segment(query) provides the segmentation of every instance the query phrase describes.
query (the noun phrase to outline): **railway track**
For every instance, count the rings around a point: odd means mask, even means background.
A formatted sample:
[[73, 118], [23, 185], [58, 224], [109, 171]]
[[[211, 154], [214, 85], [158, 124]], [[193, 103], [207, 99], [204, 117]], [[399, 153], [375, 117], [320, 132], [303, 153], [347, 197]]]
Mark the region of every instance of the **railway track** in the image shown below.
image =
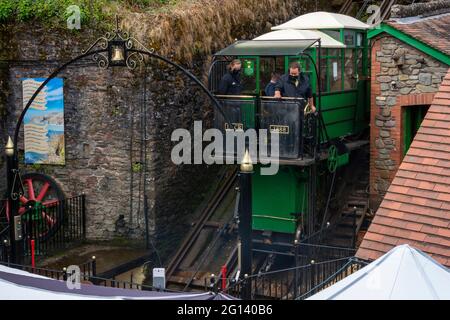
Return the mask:
[[237, 167], [227, 173], [219, 184], [219, 187], [213, 195], [208, 203], [202, 211], [198, 219], [193, 225], [191, 230], [185, 238], [166, 269], [167, 287], [182, 290], [204, 289], [205, 283], [205, 279], [209, 278], [211, 273], [218, 274], [223, 265], [227, 265], [230, 274], [230, 273], [237, 263], [237, 226], [235, 225], [234, 216], [236, 209], [236, 193], [235, 189], [237, 182]]

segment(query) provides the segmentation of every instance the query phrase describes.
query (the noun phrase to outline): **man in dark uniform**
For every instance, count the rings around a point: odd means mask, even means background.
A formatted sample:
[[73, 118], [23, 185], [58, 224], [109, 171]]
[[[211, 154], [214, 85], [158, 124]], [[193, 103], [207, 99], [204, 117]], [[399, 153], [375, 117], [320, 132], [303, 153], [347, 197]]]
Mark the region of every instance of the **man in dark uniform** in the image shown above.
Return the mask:
[[316, 111], [313, 100], [311, 87], [309, 82], [309, 78], [304, 74], [300, 72], [300, 65], [296, 62], [292, 62], [289, 67], [289, 73], [283, 75], [277, 83], [275, 89], [275, 93], [274, 97], [278, 98], [285, 97], [298, 97], [306, 99], [308, 103], [311, 113]]
[[218, 94], [223, 95], [241, 95], [242, 87], [240, 79], [241, 63], [240, 59], [236, 59], [231, 62], [229, 66], [228, 71], [222, 78], [219, 84]]
[[275, 72], [272, 72], [270, 81], [266, 86], [264, 91], [266, 96], [274, 96], [275, 94], [276, 85], [280, 78], [280, 74]]

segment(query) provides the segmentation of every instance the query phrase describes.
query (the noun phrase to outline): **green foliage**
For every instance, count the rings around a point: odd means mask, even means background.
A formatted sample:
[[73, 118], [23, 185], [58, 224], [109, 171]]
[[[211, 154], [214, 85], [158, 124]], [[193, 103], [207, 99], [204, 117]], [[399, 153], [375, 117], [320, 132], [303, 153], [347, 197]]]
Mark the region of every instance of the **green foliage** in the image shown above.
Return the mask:
[[110, 16], [106, 11], [111, 1], [105, 0], [0, 0], [0, 23], [11, 22], [24, 22], [36, 20], [48, 25], [55, 26], [59, 25], [65, 27], [66, 21], [70, 14], [66, 9], [71, 5], [77, 5], [80, 9], [81, 22], [86, 24], [95, 21], [106, 21]]
[[142, 8], [143, 9], [149, 7], [163, 5], [172, 4], [176, 1], [174, 0], [125, 0], [125, 1], [129, 6], [134, 7]]
[[136, 162], [132, 164], [132, 172], [136, 173], [141, 171], [142, 169], [142, 163]]
[[14, 14], [15, 2], [12, 0], [1, 0], [0, 3], [0, 21], [5, 21]]
[[113, 16], [112, 12], [122, 9], [139, 10], [155, 9], [167, 5], [174, 5], [179, 0], [90, 0], [0, 0], [0, 23], [13, 22], [25, 22], [37, 20], [47, 25], [54, 26], [64, 26], [67, 19], [70, 15], [67, 9], [70, 5], [76, 5], [80, 8], [81, 20], [82, 24], [89, 24], [93, 22], [109, 22]]

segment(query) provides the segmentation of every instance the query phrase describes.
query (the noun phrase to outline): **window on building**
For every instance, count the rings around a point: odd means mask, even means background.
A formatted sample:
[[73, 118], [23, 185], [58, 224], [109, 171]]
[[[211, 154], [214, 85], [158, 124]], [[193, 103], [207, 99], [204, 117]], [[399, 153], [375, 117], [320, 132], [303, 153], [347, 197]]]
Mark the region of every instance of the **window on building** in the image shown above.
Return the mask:
[[403, 147], [403, 155], [405, 155], [409, 149], [412, 142], [429, 108], [429, 105], [420, 105], [416, 106], [409, 106], [403, 107], [402, 114], [402, 125]]

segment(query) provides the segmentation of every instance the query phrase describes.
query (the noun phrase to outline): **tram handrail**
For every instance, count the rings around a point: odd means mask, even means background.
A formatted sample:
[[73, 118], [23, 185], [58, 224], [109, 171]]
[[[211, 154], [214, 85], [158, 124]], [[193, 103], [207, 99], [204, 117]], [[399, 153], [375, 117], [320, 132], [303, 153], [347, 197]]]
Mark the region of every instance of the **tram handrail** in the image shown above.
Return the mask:
[[248, 95], [214, 95], [218, 98], [256, 98], [256, 96]]
[[305, 99], [301, 97], [280, 97], [280, 98], [272, 96], [260, 96], [261, 99], [268, 100], [280, 100], [297, 101], [304, 101]]

